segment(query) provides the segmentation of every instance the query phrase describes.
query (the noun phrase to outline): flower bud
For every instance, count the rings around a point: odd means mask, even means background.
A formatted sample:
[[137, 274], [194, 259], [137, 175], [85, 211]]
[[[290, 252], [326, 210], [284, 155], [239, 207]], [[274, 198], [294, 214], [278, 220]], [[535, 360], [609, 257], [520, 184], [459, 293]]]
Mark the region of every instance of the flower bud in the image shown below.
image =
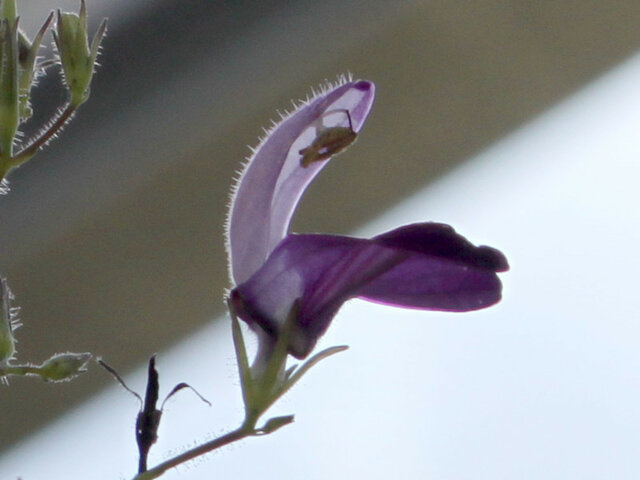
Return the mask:
[[39, 368], [41, 378], [46, 381], [58, 382], [70, 380], [87, 370], [86, 366], [91, 357], [91, 353], [74, 353], [69, 352], [65, 353], [60, 353], [53, 356], [43, 363]]
[[87, 33], [87, 17], [85, 1], [82, 0], [79, 14], [58, 11], [56, 28], [53, 33], [55, 44], [57, 48], [66, 84], [69, 90], [71, 104], [77, 107], [88, 99], [91, 81], [94, 70], [95, 62], [102, 39], [106, 31], [106, 18], [102, 21], [90, 45]]

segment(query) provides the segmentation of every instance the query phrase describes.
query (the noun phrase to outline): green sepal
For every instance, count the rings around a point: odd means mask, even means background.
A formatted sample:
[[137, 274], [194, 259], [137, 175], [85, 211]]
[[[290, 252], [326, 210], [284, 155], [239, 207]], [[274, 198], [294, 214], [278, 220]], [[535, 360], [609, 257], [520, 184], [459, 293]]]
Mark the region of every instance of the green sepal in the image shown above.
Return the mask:
[[[337, 346], [328, 348], [314, 355], [300, 366], [295, 365], [287, 369], [288, 347], [300, 307], [298, 299], [293, 303], [286, 320], [280, 331], [274, 346], [267, 354], [259, 351], [259, 355], [268, 355], [268, 357], [257, 359], [252, 369], [249, 365], [246, 348], [237, 316], [232, 302], [229, 298], [227, 302], [232, 322], [232, 334], [240, 376], [246, 415], [245, 426], [253, 428], [261, 415], [294, 385], [314, 366], [322, 360], [347, 349], [347, 346]], [[264, 427], [257, 429], [255, 433], [269, 433], [293, 421], [293, 416], [286, 416], [273, 419], [267, 422]]]
[[19, 126], [19, 120], [18, 67], [18, 40], [17, 19], [1, 18], [0, 23], [0, 160], [3, 164], [13, 155], [13, 142]]
[[40, 68], [36, 65], [37, 55], [44, 36], [54, 17], [54, 13], [52, 11], [43, 24], [32, 42], [20, 31], [18, 33], [19, 65], [20, 63], [19, 76], [19, 109], [20, 119], [23, 121], [31, 117], [32, 111], [30, 104], [30, 93], [37, 75], [36, 70]]
[[249, 415], [249, 407], [253, 402], [253, 381], [250, 368], [245, 344], [240, 325], [231, 301], [228, 298], [227, 302], [232, 323], [232, 336], [235, 350], [239, 373], [243, 398], [247, 415]]
[[[285, 368], [290, 340], [300, 308], [300, 303], [298, 298], [292, 306], [285, 322], [279, 333], [275, 346], [272, 352], [261, 380], [261, 386], [265, 399], [266, 408], [279, 397], [278, 393], [280, 389], [278, 378]], [[273, 401], [269, 398], [273, 396]]]

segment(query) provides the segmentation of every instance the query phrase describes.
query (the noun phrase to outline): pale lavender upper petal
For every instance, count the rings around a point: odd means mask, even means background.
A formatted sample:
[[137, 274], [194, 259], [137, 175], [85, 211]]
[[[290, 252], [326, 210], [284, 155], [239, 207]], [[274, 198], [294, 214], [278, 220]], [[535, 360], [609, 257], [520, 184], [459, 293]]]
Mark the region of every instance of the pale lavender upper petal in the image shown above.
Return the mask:
[[312, 162], [306, 169], [300, 165], [300, 150], [311, 145], [317, 134], [316, 129], [320, 120], [325, 127], [336, 126], [348, 126], [348, 116], [342, 111], [348, 109], [354, 131], [359, 133], [368, 115], [374, 100], [375, 88], [371, 82], [361, 80], [343, 84], [319, 95], [286, 118], [268, 134], [249, 161], [236, 186], [230, 209], [227, 226], [227, 247], [229, 251], [231, 275], [236, 284], [244, 282], [266, 261], [270, 254], [287, 233], [292, 215], [301, 196], [307, 186], [327, 161]]
[[350, 298], [357, 297], [404, 307], [434, 310], [467, 311], [486, 307], [500, 300], [501, 284], [495, 272], [507, 270], [508, 266], [504, 257], [499, 251], [486, 247], [475, 247], [446, 224], [423, 223], [402, 227], [372, 239], [365, 239], [328, 235], [289, 235], [281, 242], [261, 268], [247, 281], [237, 286], [231, 293], [232, 301], [239, 316], [252, 326], [257, 327], [276, 337], [295, 302], [299, 301], [298, 310], [289, 350], [292, 355], [303, 358], [311, 351], [317, 340], [325, 331], [342, 304]]

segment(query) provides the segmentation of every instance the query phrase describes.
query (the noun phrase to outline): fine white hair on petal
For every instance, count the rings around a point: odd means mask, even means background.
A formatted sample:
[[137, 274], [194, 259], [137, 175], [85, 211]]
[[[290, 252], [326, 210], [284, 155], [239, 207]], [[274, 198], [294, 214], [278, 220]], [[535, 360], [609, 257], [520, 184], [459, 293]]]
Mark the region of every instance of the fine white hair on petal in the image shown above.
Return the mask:
[[231, 215], [233, 207], [242, 179], [250, 166], [257, 153], [270, 136], [281, 124], [310, 103], [319, 97], [353, 80], [352, 73], [340, 74], [334, 82], [327, 80], [316, 88], [311, 87], [311, 94], [307, 95], [306, 99], [292, 100], [293, 109], [278, 110], [276, 111], [280, 119], [276, 121], [272, 119], [268, 128], [263, 128], [264, 134], [260, 136], [258, 146], [249, 148], [251, 155], [245, 158], [240, 169], [234, 173], [229, 197], [227, 205], [227, 212], [224, 225], [225, 249], [227, 253], [227, 266], [231, 284], [234, 283], [232, 268], [232, 255], [230, 241], [230, 235]]

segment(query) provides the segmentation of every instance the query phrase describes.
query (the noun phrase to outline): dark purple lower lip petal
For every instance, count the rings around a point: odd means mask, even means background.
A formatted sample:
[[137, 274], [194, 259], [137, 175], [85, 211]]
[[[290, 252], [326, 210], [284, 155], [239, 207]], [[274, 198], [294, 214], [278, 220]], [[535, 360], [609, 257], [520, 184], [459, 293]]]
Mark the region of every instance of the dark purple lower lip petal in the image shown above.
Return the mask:
[[501, 284], [495, 272], [507, 270], [508, 266], [502, 253], [488, 247], [475, 247], [450, 227], [442, 224], [424, 223], [399, 228], [368, 240], [328, 235], [288, 235], [278, 246], [259, 270], [247, 281], [237, 286], [232, 292], [232, 300], [239, 316], [253, 327], [258, 327], [276, 337], [295, 301], [299, 299], [299, 309], [289, 349], [294, 356], [302, 359], [309, 354], [343, 303], [350, 298], [357, 297], [402, 307], [432, 310], [467, 311], [486, 307], [500, 300]]
[[501, 283], [494, 271], [461, 264], [438, 257], [424, 257], [410, 256], [405, 260], [359, 289], [358, 296], [366, 300], [408, 308], [462, 312], [485, 308], [498, 302], [501, 297]]
[[485, 246], [476, 247], [464, 237], [456, 233], [450, 225], [432, 222], [426, 222], [403, 226], [375, 237], [371, 239], [378, 244], [431, 256], [438, 257], [469, 266], [500, 272], [507, 271], [509, 267], [506, 259], [501, 252], [493, 248]]
[[502, 272], [508, 270], [508, 262], [501, 252], [493, 248], [485, 246], [476, 247], [448, 225], [436, 223], [422, 223], [404, 226], [371, 239], [377, 244], [410, 252], [404, 260], [359, 289], [359, 296], [364, 299], [387, 304], [411, 308], [462, 312], [484, 308], [500, 301], [502, 285], [495, 272]]

